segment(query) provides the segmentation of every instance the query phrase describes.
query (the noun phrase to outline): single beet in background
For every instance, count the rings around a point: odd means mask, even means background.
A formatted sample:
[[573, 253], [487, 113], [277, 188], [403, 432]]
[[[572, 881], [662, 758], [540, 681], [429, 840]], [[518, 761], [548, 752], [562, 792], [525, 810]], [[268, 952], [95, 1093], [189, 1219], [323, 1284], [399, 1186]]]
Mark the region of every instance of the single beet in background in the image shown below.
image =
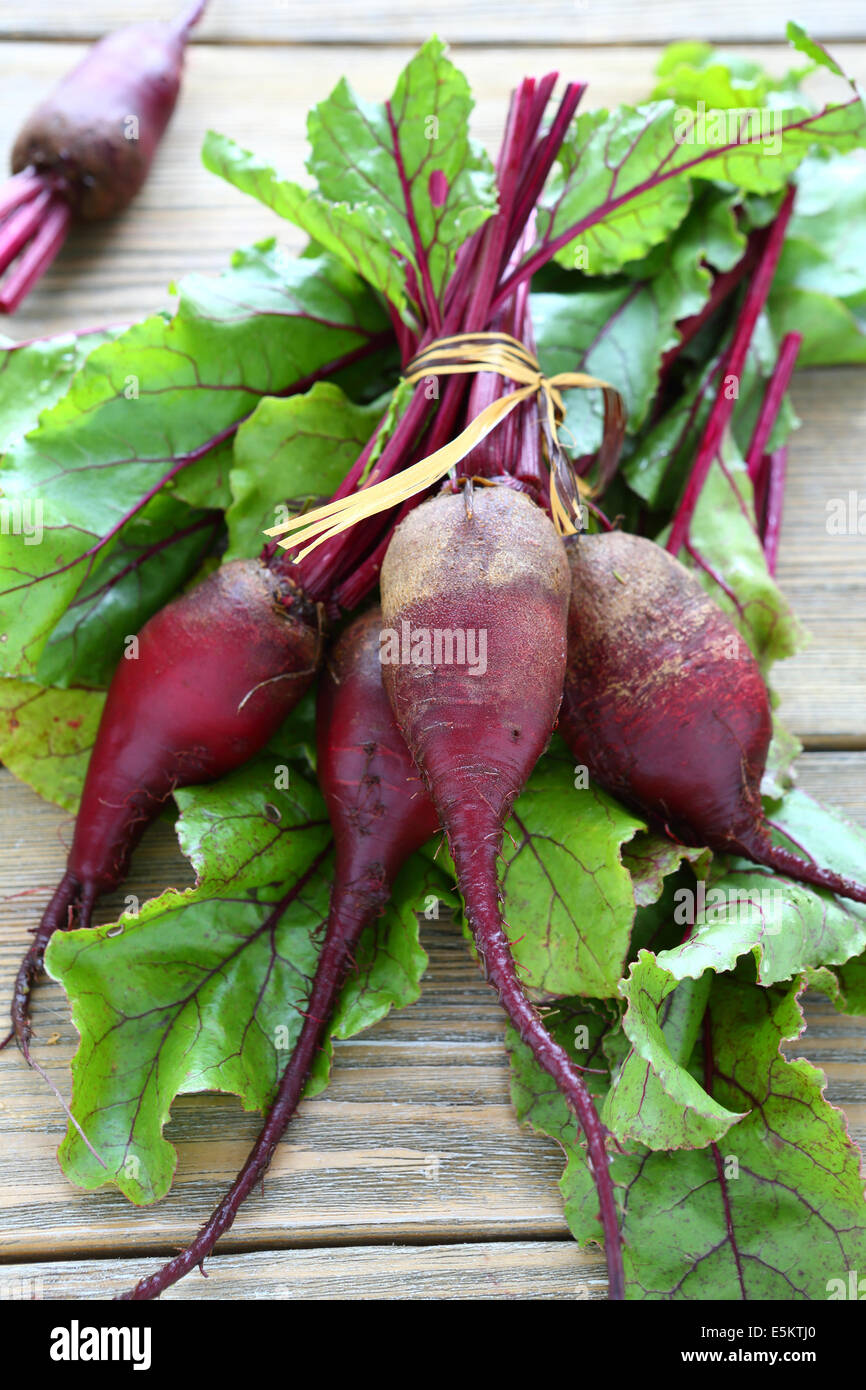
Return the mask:
[[28, 118], [14, 143], [11, 160], [12, 177], [0, 191], [0, 274], [9, 271], [0, 287], [0, 312], [12, 313], [42, 275], [61, 248], [72, 220], [94, 221], [111, 217], [129, 204], [146, 179], [158, 145], [175, 108], [180, 89], [184, 55], [189, 32], [204, 11], [206, 0], [200, 0], [173, 24], [149, 23], [123, 28], [98, 41]]

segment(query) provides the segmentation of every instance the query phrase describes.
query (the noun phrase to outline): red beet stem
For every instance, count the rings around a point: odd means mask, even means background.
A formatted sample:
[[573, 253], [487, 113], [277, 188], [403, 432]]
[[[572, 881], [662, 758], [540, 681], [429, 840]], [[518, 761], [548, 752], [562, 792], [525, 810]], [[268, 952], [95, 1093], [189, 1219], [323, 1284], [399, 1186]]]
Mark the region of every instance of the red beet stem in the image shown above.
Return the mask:
[[793, 204], [795, 190], [792, 185], [788, 190], [777, 216], [766, 236], [764, 246], [744, 300], [724, 366], [722, 384], [710, 413], [683, 496], [677, 509], [666, 548], [675, 557], [686, 541], [692, 517], [705, 482], [719, 449], [724, 431], [730, 420], [736, 397], [725, 385], [731, 377], [739, 383], [757, 321], [766, 303], [782, 247]]
[[624, 1300], [624, 1278], [621, 1236], [603, 1126], [587, 1087], [568, 1054], [552, 1037], [526, 995], [518, 978], [508, 939], [501, 924], [497, 863], [497, 839], [476, 841], [467, 855], [459, 854], [460, 836], [454, 835], [451, 840], [461, 889], [475, 944], [483, 961], [486, 976], [495, 989], [508, 1018], [541, 1067], [549, 1074], [577, 1117], [586, 1138], [588, 1157], [599, 1201], [609, 1282], [609, 1300]]
[[10, 177], [0, 192], [0, 218], [4, 218], [12, 211], [36, 197], [46, 187], [43, 178], [34, 172], [32, 166]]
[[4, 272], [23, 248], [37, 232], [53, 196], [50, 190], [45, 189], [34, 198], [22, 206], [0, 227], [0, 273]]
[[775, 424], [796, 363], [796, 359], [802, 342], [802, 334], [792, 331], [784, 339], [759, 412], [746, 457], [750, 479], [755, 484], [759, 474], [772, 430]]
[[776, 571], [781, 530], [785, 482], [787, 467], [787, 448], [783, 447], [769, 455], [768, 478], [763, 527], [763, 541], [765, 556], [770, 574], [774, 576]]
[[740, 835], [730, 852], [735, 853], [740, 846], [752, 860], [790, 878], [802, 881], [860, 903], [866, 903], [866, 886], [814, 863], [772, 842], [763, 827], [759, 825], [751, 835]]
[[663, 355], [660, 367], [660, 376], [662, 380], [685, 348], [739, 285], [757, 259], [758, 251], [757, 234], [753, 234], [748, 243], [745, 253], [733, 268], [728, 271], [717, 274], [714, 278], [708, 299], [699, 312], [678, 322], [676, 326], [679, 336], [678, 342]]
[[0, 312], [12, 313], [53, 261], [61, 248], [66, 236], [71, 216], [68, 204], [61, 196], [56, 194], [48, 201], [42, 225], [9, 273], [0, 292]]

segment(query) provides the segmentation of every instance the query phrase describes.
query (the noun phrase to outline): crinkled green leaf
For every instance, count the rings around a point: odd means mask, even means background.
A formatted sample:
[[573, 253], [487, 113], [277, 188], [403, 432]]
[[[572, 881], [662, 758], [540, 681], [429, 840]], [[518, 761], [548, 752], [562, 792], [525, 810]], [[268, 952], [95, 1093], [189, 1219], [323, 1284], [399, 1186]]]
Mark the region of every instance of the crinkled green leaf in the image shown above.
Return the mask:
[[786, 36], [796, 50], [805, 54], [811, 59], [813, 63], [824, 67], [839, 76], [845, 76], [843, 70], [823, 45], [811, 39], [802, 26], [794, 21], [787, 21]]
[[[65, 986], [81, 1041], [73, 1063], [72, 1111], [102, 1162], [95, 1158], [71, 1124], [58, 1154], [69, 1180], [89, 1189], [113, 1182], [136, 1205], [159, 1200], [171, 1185], [178, 1154], [163, 1134], [175, 1095], [217, 1089], [238, 1095], [245, 1109], [265, 1109], [272, 1101], [303, 1023], [328, 909], [331, 872], [320, 856], [291, 888], [258, 889], [210, 881], [182, 894], [171, 890], [114, 926], [56, 934], [47, 957], [48, 970]], [[348, 1038], [417, 998], [428, 958], [418, 942], [418, 911], [432, 885], [442, 895], [442, 875], [426, 860], [414, 860], [399, 875], [388, 911], [365, 931], [304, 1094], [315, 1095], [327, 1084], [334, 1038]]]
[[227, 559], [259, 554], [265, 541], [262, 531], [301, 510], [305, 504], [329, 498], [361, 452], [381, 414], [379, 405], [357, 406], [332, 382], [317, 383], [308, 393], [285, 399], [265, 398], [238, 431], [235, 441], [235, 464], [231, 473], [232, 504], [226, 515], [230, 542]]
[[[613, 383], [625, 400], [629, 431], [640, 429], [657, 389], [662, 356], [679, 341], [675, 323], [700, 311], [708, 296], [712, 278], [704, 261], [727, 268], [743, 253], [744, 241], [731, 211], [730, 196], [711, 192], [705, 196], [660, 254], [629, 267], [630, 277], [620, 276], [604, 281], [576, 275], [563, 293], [534, 293], [531, 303], [539, 359], [545, 372], [583, 371]], [[567, 416], [561, 430], [562, 439], [576, 456], [592, 452], [600, 446], [603, 428], [603, 404], [600, 392], [574, 390], [563, 393]]]
[[697, 577], [723, 611], [729, 615], [759, 661], [764, 665], [795, 653], [804, 643], [804, 635], [795, 615], [770, 574], [754, 520], [754, 494], [747, 468], [729, 436], [722, 449], [722, 457], [713, 464], [693, 515], [689, 535], [691, 564]]
[[[807, 968], [839, 965], [866, 950], [866, 906], [778, 874], [771, 874], [743, 860], [736, 860], [707, 885], [705, 902], [694, 895], [679, 899], [680, 923], [698, 922], [687, 942], [658, 954], [658, 963], [675, 979], [698, 978], [705, 970], [732, 971], [741, 955], [753, 955], [759, 982], [766, 986], [793, 978]], [[773, 810], [771, 823], [794, 851], [849, 877], [862, 881], [866, 875], [866, 832], [795, 788]]]
[[790, 331], [801, 332], [803, 339], [798, 358], [799, 366], [866, 362], [866, 155], [861, 149], [847, 154], [810, 155], [797, 172], [797, 195], [770, 298], [770, 312], [779, 338]]
[[[700, 114], [666, 99], [635, 108], [622, 105], [610, 113], [600, 110], [586, 113], [576, 120], [561, 153], [561, 169], [546, 195], [539, 214], [539, 229], [543, 245], [568, 235], [569, 241], [555, 254], [563, 265], [575, 265], [575, 248], [585, 247], [587, 268], [591, 274], [610, 274], [664, 240], [684, 221], [692, 198], [691, 181], [708, 179], [732, 184], [746, 192], [769, 194], [783, 187], [811, 147], [825, 145], [844, 152], [862, 143], [866, 134], [866, 111], [856, 98], [814, 114], [801, 105], [773, 112], [772, 130], [762, 131], [759, 119], [744, 133], [739, 126], [725, 130], [700, 123]], [[719, 112], [719, 122], [727, 121], [727, 113]]]
[[107, 548], [115, 530], [140, 509], [150, 491], [167, 485], [180, 460], [231, 430], [264, 395], [281, 392], [329, 362], [375, 341], [385, 322], [381, 308], [355, 275], [330, 259], [293, 261], [270, 246], [237, 253], [232, 269], [215, 278], [192, 276], [184, 282], [176, 315], [147, 319], [93, 352], [65, 395], [43, 417], [37, 430], [8, 450], [0, 475], [4, 496], [22, 503], [39, 502], [43, 512], [44, 541], [34, 546], [24, 534], [0, 537], [0, 659], [7, 674], [32, 674], [48, 636]]
[[844, 364], [861, 364], [866, 362], [866, 290], [843, 301], [831, 295], [799, 288], [794, 285], [781, 286], [770, 301], [779, 336], [795, 331], [802, 334], [804, 346], [798, 360], [800, 366], [824, 366]]
[[326, 251], [338, 258], [369, 284], [380, 291], [402, 314], [407, 315], [404, 268], [388, 244], [371, 227], [367, 209], [354, 209], [340, 203], [332, 204], [315, 192], [284, 178], [268, 163], [227, 137], [210, 130], [206, 136], [201, 156], [205, 167], [250, 196], [254, 196], [280, 216], [298, 225]]
[[193, 510], [172, 496], [158, 493], [146, 507], [124, 527], [113, 546], [96, 561], [87, 579], [50, 636], [37, 665], [37, 678], [47, 686], [107, 686], [124, 651], [125, 638], [138, 632], [150, 616], [163, 607], [192, 576], [220, 531], [222, 515], [217, 511]]
[[524, 984], [535, 996], [615, 995], [627, 952], [635, 905], [631, 878], [622, 861], [621, 850], [645, 824], [592, 785], [576, 787], [575, 769], [566, 757], [542, 758], [515, 806], [504, 835], [500, 881], [504, 895], [508, 933]]
[[14, 775], [45, 798], [74, 813], [77, 808], [105, 697], [102, 692], [76, 689], [70, 690], [46, 689], [32, 682], [8, 678], [0, 680], [0, 759]]
[[622, 859], [631, 876], [635, 901], [638, 908], [645, 907], [657, 902], [662, 893], [665, 879], [677, 871], [684, 862], [695, 862], [706, 852], [699, 848], [682, 845], [665, 836], [639, 831], [623, 850]]
[[620, 989], [629, 1005], [622, 1024], [632, 1048], [608, 1093], [602, 1113], [603, 1121], [618, 1140], [634, 1139], [653, 1150], [700, 1148], [720, 1139], [745, 1113], [742, 1107], [735, 1114], [712, 1099], [687, 1067], [700, 1033], [711, 984], [710, 975], [675, 983], [647, 951], [642, 951]]
[[[716, 392], [723, 382], [721, 371], [729, 339], [713, 341], [710, 358], [700, 361], [690, 370], [672, 405], [656, 420], [643, 430], [625, 458], [621, 470], [631, 489], [654, 509], [669, 514], [680, 495], [704, 430]], [[740, 381], [732, 421], [734, 441], [742, 451], [747, 450], [759, 409], [778, 356], [778, 344], [767, 314], [761, 314], [755, 328]], [[783, 401], [769, 441], [771, 450], [780, 447], [799, 423], [787, 395]]]
[[181, 850], [190, 859], [199, 881], [211, 886], [227, 883], [244, 890], [258, 888], [301, 875], [332, 837], [326, 811], [319, 788], [276, 754], [262, 753], [214, 784], [178, 789], [174, 794], [181, 813], [175, 826]]
[[54, 404], [66, 391], [72, 378], [95, 348], [116, 337], [123, 331], [120, 327], [99, 329], [84, 333], [70, 333], [33, 341], [0, 345], [0, 454], [4, 453], [14, 442], [35, 427], [42, 412]]
[[328, 911], [328, 876], [320, 871], [302, 884], [291, 903], [285, 903], [286, 887], [265, 890], [202, 886], [181, 894], [171, 890], [145, 905], [137, 917], [123, 916], [118, 928], [102, 927], [55, 934], [46, 960], [48, 970], [65, 987], [81, 1042], [73, 1062], [72, 1111], [102, 1161], [101, 1165], [71, 1125], [58, 1153], [68, 1178], [87, 1189], [113, 1181], [130, 1200], [141, 1205], [161, 1198], [170, 1186], [177, 1158], [175, 1148], [162, 1135], [175, 1095], [217, 1088], [238, 1095], [246, 1109], [265, 1108], [271, 1099], [296, 1034], [318, 955], [315, 937]]
[[[484, 152], [469, 139], [468, 119], [473, 105], [467, 81], [446, 56], [444, 44], [434, 37], [421, 47], [401, 73], [389, 103], [373, 104], [358, 97], [343, 78], [328, 98], [310, 111], [308, 126], [311, 151], [307, 166], [317, 185], [312, 191], [279, 177], [273, 169], [223, 137], [209, 133], [203, 153], [205, 165], [303, 228], [314, 240], [347, 263], [387, 297], [405, 317], [417, 319], [424, 313], [427, 287], [437, 301], [452, 271], [457, 248], [490, 216], [496, 205], [492, 166]], [[412, 283], [407, 285], [406, 266], [413, 268]]]
[[652, 93], [652, 99], [670, 98], [681, 104], [697, 105], [702, 102], [706, 109], [764, 107], [771, 98], [776, 105], [780, 104], [780, 94], [792, 103], [797, 101], [799, 83], [812, 69], [812, 64], [778, 77], [772, 76], [754, 59], [698, 42], [682, 42], [668, 45], [655, 70], [660, 79]]
[[857, 1015], [866, 1015], [866, 952], [849, 960], [832, 972], [835, 976], [838, 983], [838, 993], [832, 996], [835, 1006], [842, 1012]]
[[[621, 1207], [628, 1298], [691, 1300], [822, 1300], [831, 1295], [833, 1278], [847, 1281], [848, 1269], [862, 1269], [866, 1258], [866, 1213], [858, 1152], [847, 1133], [843, 1116], [823, 1099], [824, 1074], [803, 1059], [788, 1062], [781, 1054], [780, 1043], [800, 1035], [803, 1024], [797, 1000], [799, 982], [787, 990], [769, 990], [725, 977], [714, 980], [711, 1007], [714, 1059], [713, 1100], [733, 1113], [750, 1112], [725, 1134], [718, 1149], [722, 1180], [711, 1148], [653, 1153], [633, 1143], [612, 1151], [611, 1169]], [[580, 1244], [598, 1241], [597, 1199], [582, 1144], [576, 1141], [569, 1111], [527, 1051], [512, 1035], [512, 1094], [520, 1116], [564, 1145], [568, 1161], [561, 1183], [567, 1219]], [[600, 1020], [588, 1051], [572, 1053], [580, 1063], [603, 1069], [611, 1021]], [[606, 1078], [587, 1071], [586, 1082], [600, 1105], [607, 1089]], [[569, 1044], [570, 1018], [556, 1033], [563, 1045]]]

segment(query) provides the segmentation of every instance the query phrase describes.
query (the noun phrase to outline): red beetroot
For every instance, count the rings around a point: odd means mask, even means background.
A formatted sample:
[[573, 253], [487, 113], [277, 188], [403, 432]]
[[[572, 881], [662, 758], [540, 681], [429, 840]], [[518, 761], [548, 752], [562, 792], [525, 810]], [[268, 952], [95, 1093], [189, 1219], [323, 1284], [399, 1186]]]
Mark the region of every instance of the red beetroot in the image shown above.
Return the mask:
[[[502, 486], [476, 488], [470, 507], [466, 496], [444, 493], [418, 507], [396, 528], [382, 567], [383, 618], [386, 629], [407, 638], [417, 660], [384, 664], [383, 677], [398, 724], [429, 789], [448, 840], [473, 937], [490, 979], [514, 1027], [572, 1106], [583, 1127], [599, 1195], [609, 1269], [611, 1298], [623, 1298], [623, 1280], [617, 1216], [602, 1127], [581, 1077], [565, 1051], [550, 1036], [518, 980], [502, 915], [497, 870], [505, 819], [551, 736], [561, 701], [570, 579], [564, 546], [547, 517], [527, 496]], [[445, 634], [462, 634], [468, 654], [473, 637], [475, 662], [447, 664]], [[424, 651], [425, 637], [433, 644], [439, 632], [442, 657]]]
[[12, 312], [60, 250], [71, 218], [101, 220], [117, 213], [131, 201], [146, 179], [158, 145], [173, 112], [179, 93], [188, 32], [205, 7], [203, 0], [174, 24], [147, 23], [123, 28], [98, 41], [28, 118], [15, 141], [10, 164], [15, 176], [0, 194], [0, 216], [7, 215], [0, 227], [0, 273], [21, 253], [20, 259], [0, 290], [0, 311]]
[[573, 588], [568, 630], [568, 665], [560, 728], [572, 753], [602, 787], [639, 811], [679, 841], [745, 857], [779, 872], [860, 901], [866, 901], [866, 888], [772, 844], [759, 793], [772, 733], [769, 697], [759, 668], [746, 642], [686, 568], [655, 543], [628, 533], [616, 531], [571, 539], [568, 543]]
[[379, 648], [382, 614], [376, 608], [353, 623], [334, 647], [319, 686], [317, 710], [318, 776], [335, 836], [336, 864], [327, 930], [302, 1028], [267, 1122], [235, 1183], [191, 1246], [155, 1274], [139, 1282], [124, 1299], [145, 1300], [156, 1296], [209, 1255], [220, 1236], [230, 1227], [243, 1200], [267, 1169], [277, 1143], [296, 1108], [362, 931], [384, 911], [397, 873], [410, 855], [435, 833], [439, 822], [396, 725], [382, 684]]
[[319, 643], [315, 609], [289, 581], [257, 561], [231, 561], [151, 618], [138, 636], [138, 658], [121, 660], [109, 689], [85, 783], [66, 872], [47, 909], [17, 977], [12, 1009], [13, 1031], [28, 1056], [30, 989], [42, 966], [45, 947], [55, 929], [69, 926], [74, 913], [78, 925], [88, 926], [95, 898], [117, 886], [126, 874], [130, 855], [145, 829], [177, 787], [212, 780], [238, 767], [266, 742], [311, 684], [318, 663]]

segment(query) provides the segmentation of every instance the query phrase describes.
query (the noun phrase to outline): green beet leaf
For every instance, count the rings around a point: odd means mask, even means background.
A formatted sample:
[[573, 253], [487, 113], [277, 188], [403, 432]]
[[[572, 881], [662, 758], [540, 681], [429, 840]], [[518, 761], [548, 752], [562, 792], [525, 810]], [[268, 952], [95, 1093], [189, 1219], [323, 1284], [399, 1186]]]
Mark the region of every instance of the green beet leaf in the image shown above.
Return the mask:
[[181, 812], [176, 827], [180, 848], [190, 861], [200, 882], [213, 886], [226, 883], [245, 889], [261, 888], [302, 874], [332, 837], [324, 803], [317, 786], [278, 753], [262, 753], [214, 784], [178, 789], [174, 795]]
[[628, 948], [636, 906], [631, 878], [622, 861], [622, 849], [645, 824], [589, 783], [566, 757], [544, 757], [516, 803], [504, 835], [500, 881], [504, 895], [507, 930], [524, 984], [535, 997], [584, 995], [600, 997], [615, 995]]
[[95, 350], [73, 380], [69, 392], [43, 415], [39, 428], [8, 450], [0, 474], [5, 498], [40, 505], [45, 543], [31, 544], [26, 534], [0, 537], [0, 639], [4, 674], [32, 675], [48, 636], [121, 529], [141, 510], [150, 494], [168, 487], [190, 456], [207, 450], [252, 411], [262, 396], [281, 392], [345, 354], [374, 347], [384, 326], [382, 311], [356, 276], [329, 258], [293, 261], [269, 246], [238, 253], [231, 270], [211, 279], [194, 275], [184, 282], [174, 318], [152, 317]]
[[710, 974], [677, 983], [657, 965], [650, 952], [643, 951], [622, 986], [629, 1005], [622, 1024], [632, 1048], [615, 1078], [602, 1111], [602, 1119], [618, 1140], [634, 1139], [653, 1150], [700, 1148], [720, 1139], [745, 1113], [732, 1113], [708, 1096], [701, 1083], [687, 1067], [698, 1038], [711, 984]]
[[13, 774], [43, 797], [73, 814], [77, 809], [105, 697], [103, 693], [89, 690], [44, 688], [30, 681], [7, 679], [0, 681], [0, 759]]
[[691, 203], [693, 179], [729, 183], [747, 193], [771, 194], [784, 187], [796, 167], [815, 145], [846, 151], [862, 144], [866, 135], [866, 113], [857, 97], [813, 114], [801, 105], [772, 112], [771, 120], [756, 119], [746, 133], [721, 110], [714, 119], [665, 99], [634, 108], [621, 105], [611, 113], [601, 110], [580, 115], [562, 148], [560, 172], [544, 199], [539, 216], [540, 240], [535, 250], [558, 246], [555, 257], [565, 266], [575, 266], [577, 253], [582, 253], [580, 264], [592, 274], [610, 274], [662, 242], [684, 221]]
[[317, 383], [308, 393], [286, 399], [265, 398], [238, 431], [235, 441], [231, 486], [233, 501], [226, 514], [230, 543], [226, 559], [259, 554], [266, 539], [262, 530], [281, 522], [310, 504], [328, 500], [361, 452], [382, 413], [379, 405], [357, 406], [332, 382]]
[[124, 656], [126, 639], [138, 632], [150, 616], [162, 608], [194, 574], [222, 529], [221, 511], [192, 509], [173, 496], [160, 493], [123, 527], [115, 543], [95, 559], [92, 570], [50, 636], [37, 665], [37, 678], [46, 685], [60, 687], [77, 686], [92, 687], [107, 686], [120, 659]]
[[[235, 883], [206, 884], [181, 894], [171, 890], [116, 925], [56, 934], [50, 946], [46, 967], [65, 987], [81, 1041], [73, 1063], [72, 1111], [92, 1149], [71, 1124], [58, 1154], [65, 1174], [79, 1186], [92, 1189], [112, 1182], [136, 1205], [156, 1201], [169, 1190], [177, 1161], [176, 1150], [163, 1134], [175, 1095], [216, 1089], [238, 1095], [245, 1109], [265, 1109], [272, 1101], [302, 1024], [327, 914], [331, 872], [326, 851], [322, 851], [290, 888], [250, 889]], [[366, 931], [328, 1030], [329, 1038], [348, 1038], [417, 998], [427, 958], [418, 941], [417, 914], [431, 889], [447, 897], [440, 873], [426, 860], [414, 860], [403, 870], [386, 913]], [[317, 1058], [306, 1094], [317, 1094], [327, 1082], [332, 1049], [330, 1041]]]
[[797, 652], [806, 639], [795, 615], [770, 574], [754, 521], [754, 494], [746, 466], [729, 436], [721, 451], [721, 457], [712, 465], [690, 525], [688, 560], [697, 577], [721, 609], [728, 614], [763, 667]]
[[82, 333], [69, 333], [19, 344], [12, 343], [0, 345], [0, 400], [2, 407], [0, 418], [0, 454], [36, 426], [41, 414], [51, 406], [66, 392], [73, 377], [96, 347], [115, 338], [123, 330], [119, 328], [104, 328]]
[[[296, 224], [380, 291], [410, 323], [432, 322], [454, 264], [457, 248], [494, 212], [496, 201], [492, 167], [484, 151], [469, 139], [468, 120], [473, 105], [467, 81], [446, 56], [444, 44], [434, 37], [421, 47], [401, 73], [389, 102], [373, 104], [357, 96], [345, 79], [308, 116], [311, 151], [307, 167], [317, 186], [311, 191], [280, 177], [272, 168], [221, 135], [208, 134], [203, 153], [205, 165]], [[406, 266], [413, 270], [411, 285], [407, 281]]]
[[[764, 1301], [824, 1299], [866, 1260], [866, 1215], [857, 1150], [848, 1136], [843, 1115], [825, 1101], [823, 1073], [804, 1060], [785, 1061], [779, 1045], [803, 1032], [797, 997], [801, 986], [769, 990], [723, 976], [715, 980], [710, 1003], [713, 1051], [712, 1100], [733, 1114], [749, 1112], [728, 1130], [717, 1147], [654, 1153], [633, 1142], [613, 1152], [612, 1171], [621, 1205], [628, 1298], [635, 1299]], [[511, 1035], [512, 1094], [520, 1116], [564, 1145], [568, 1162], [561, 1184], [569, 1226], [580, 1244], [598, 1242], [597, 1202], [591, 1176], [569, 1112], [525, 1048]], [[601, 1017], [583, 1050], [570, 1043], [575, 1019], [569, 1017], [556, 1032], [579, 1062], [603, 1069], [615, 1025]], [[588, 1071], [585, 1079], [600, 1105], [608, 1087], [604, 1077]], [[586, 1008], [581, 1022], [594, 1018]]]

